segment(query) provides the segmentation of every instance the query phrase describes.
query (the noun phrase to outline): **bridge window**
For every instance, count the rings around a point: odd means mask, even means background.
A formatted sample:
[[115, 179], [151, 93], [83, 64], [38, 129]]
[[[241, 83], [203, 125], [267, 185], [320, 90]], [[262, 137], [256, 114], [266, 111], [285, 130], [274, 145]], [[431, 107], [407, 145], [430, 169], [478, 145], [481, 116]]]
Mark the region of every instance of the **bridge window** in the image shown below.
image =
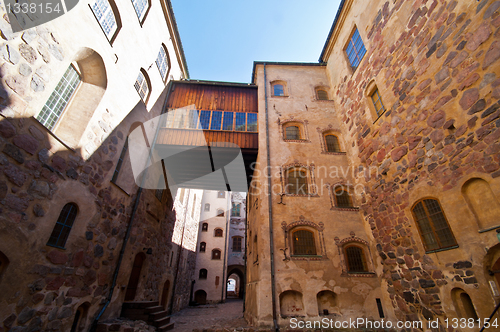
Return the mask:
[[233, 112], [224, 112], [224, 119], [223, 126], [222, 130], [226, 130], [231, 131], [233, 130], [233, 126], [234, 114]]
[[233, 246], [232, 250], [235, 252], [241, 252], [242, 250], [242, 237], [240, 236], [234, 236], [233, 239]]
[[245, 131], [245, 118], [246, 114], [244, 113], [237, 113], [236, 115], [236, 119], [235, 130], [238, 131]]
[[247, 131], [252, 132], [257, 132], [257, 113], [247, 113]]
[[225, 131], [256, 132], [258, 127], [257, 122], [257, 113], [235, 112], [212, 111], [200, 110], [192, 110], [179, 109], [175, 110], [171, 110], [167, 113], [164, 128], [187, 129], [191, 129]]
[[222, 112], [220, 111], [213, 111], [212, 114], [211, 124], [210, 129], [213, 130], [221, 130], [222, 116]]

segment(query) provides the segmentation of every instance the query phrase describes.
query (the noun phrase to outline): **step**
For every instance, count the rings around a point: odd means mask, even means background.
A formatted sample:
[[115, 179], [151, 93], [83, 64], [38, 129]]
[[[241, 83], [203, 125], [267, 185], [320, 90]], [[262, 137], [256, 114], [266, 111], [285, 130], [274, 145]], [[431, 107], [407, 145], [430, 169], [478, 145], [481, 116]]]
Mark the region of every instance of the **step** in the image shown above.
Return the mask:
[[169, 323], [169, 324], [159, 327], [157, 331], [159, 332], [163, 332], [171, 330], [174, 328], [174, 323]]
[[122, 306], [122, 310], [123, 308], [128, 309], [144, 309], [149, 307], [158, 306], [159, 302], [157, 301], [139, 301], [137, 302], [124, 302]]
[[144, 312], [151, 314], [153, 313], [160, 312], [165, 310], [164, 307], [160, 306], [150, 306], [152, 307], [148, 307], [144, 309]]
[[149, 316], [151, 320], [155, 321], [161, 319], [162, 319], [168, 316], [168, 312], [166, 311], [161, 311], [159, 312], [151, 313]]
[[164, 326], [170, 323], [170, 316], [167, 316], [160, 319], [157, 319], [152, 321], [153, 325], [157, 327]]

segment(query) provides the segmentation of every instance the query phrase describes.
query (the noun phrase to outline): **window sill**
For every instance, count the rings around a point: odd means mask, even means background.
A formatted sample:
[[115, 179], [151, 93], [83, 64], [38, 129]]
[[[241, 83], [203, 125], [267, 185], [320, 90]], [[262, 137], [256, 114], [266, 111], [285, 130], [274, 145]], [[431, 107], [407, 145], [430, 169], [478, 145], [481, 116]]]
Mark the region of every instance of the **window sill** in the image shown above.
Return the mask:
[[500, 225], [499, 225], [497, 226], [496, 226], [484, 229], [479, 230], [478, 233], [482, 233], [487, 232], [500, 228]]
[[387, 113], [387, 110], [386, 110], [376, 118], [373, 123], [374, 124], [385, 114]]
[[331, 155], [346, 155], [346, 152], [333, 152], [323, 151], [322, 154]]
[[46, 246], [48, 246], [59, 249], [63, 250], [67, 250], [66, 249], [65, 247], [62, 247], [50, 244], [47, 243]]
[[275, 95], [270, 96], [273, 98], [287, 98], [290, 96], [286, 95], [281, 95], [283, 96]]
[[344, 211], [348, 211], [357, 212], [359, 211], [359, 207], [333, 207], [329, 210]]
[[283, 141], [285, 142], [289, 142], [306, 143], [311, 143], [311, 141], [306, 139], [287, 139], [283, 138]]
[[298, 260], [307, 261], [319, 261], [326, 260], [327, 258], [322, 256], [314, 255], [291, 255], [290, 257], [292, 261], [293, 260], [300, 261]]
[[334, 100], [326, 99], [327, 100], [323, 99], [313, 99], [314, 101], [319, 102], [325, 102], [329, 103], [334, 102]]
[[457, 245], [449, 247], [446, 248], [442, 248], [428, 251], [426, 249], [425, 253], [427, 254], [432, 253], [436, 253], [438, 252], [450, 250], [455, 249], [460, 247]]
[[288, 197], [319, 197], [319, 195], [317, 194], [294, 194], [286, 193], [285, 196]]
[[127, 195], [129, 196], [131, 195], [127, 192], [117, 184], [113, 181], [110, 181], [110, 183], [111, 183], [120, 190]]
[[347, 272], [343, 271], [341, 275], [343, 277], [358, 277], [373, 278], [377, 276], [376, 273], [372, 272]]

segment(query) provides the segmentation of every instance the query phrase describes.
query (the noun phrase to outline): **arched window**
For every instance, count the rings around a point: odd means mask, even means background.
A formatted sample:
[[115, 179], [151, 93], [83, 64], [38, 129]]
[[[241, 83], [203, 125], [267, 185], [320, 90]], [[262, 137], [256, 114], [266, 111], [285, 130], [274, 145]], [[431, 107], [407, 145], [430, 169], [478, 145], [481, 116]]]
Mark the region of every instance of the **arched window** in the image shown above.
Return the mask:
[[223, 230], [219, 228], [218, 228], [214, 230], [214, 237], [223, 237]]
[[366, 52], [366, 50], [360, 35], [358, 31], [357, 27], [355, 27], [349, 40], [345, 47], [345, 51], [347, 55], [350, 64], [353, 71], [358, 67]]
[[208, 222], [207, 224], [206, 222], [202, 224], [202, 232], [204, 232], [208, 231]]
[[147, 103], [150, 93], [150, 83], [149, 78], [145, 71], [141, 67], [141, 69], [134, 85], [134, 86], [144, 103]]
[[84, 331], [86, 323], [88, 311], [89, 306], [91, 305], [87, 302], [84, 303], [77, 308], [71, 329], [71, 332], [77, 332]]
[[346, 245], [344, 248], [344, 252], [346, 261], [347, 271], [352, 273], [361, 272], [368, 272], [364, 250], [360, 247], [356, 245]]
[[455, 310], [459, 318], [472, 319], [477, 320], [478, 316], [473, 303], [469, 295], [462, 289], [458, 288], [454, 288], [452, 291], [452, 300], [455, 307]]
[[285, 85], [276, 83], [274, 84], [273, 85], [273, 96], [285, 96], [285, 93], [284, 86]]
[[200, 245], [200, 252], [205, 252], [206, 250], [206, 244], [205, 242], [201, 242]]
[[156, 64], [160, 73], [160, 75], [163, 81], [166, 81], [170, 67], [170, 62], [167, 50], [166, 49], [165, 45], [162, 44], [159, 51], [156, 61]]
[[221, 258], [221, 250], [217, 249], [213, 249], [212, 252], [212, 259], [215, 260], [220, 260]]
[[332, 134], [327, 134], [325, 135], [324, 135], [326, 150], [328, 152], [341, 152], [338, 137]]
[[217, 196], [219, 198], [225, 198], [225, 191], [218, 191]]
[[208, 203], [206, 203], [204, 207], [204, 211], [210, 211], [210, 204]]
[[353, 207], [353, 203], [351, 193], [350, 193], [348, 188], [344, 186], [336, 186], [333, 191], [334, 195], [335, 202], [335, 206], [339, 208], [348, 208]]
[[217, 209], [217, 217], [224, 217], [224, 210], [222, 209]]
[[102, 29], [108, 40], [112, 43], [116, 36], [117, 31], [121, 28], [121, 23], [118, 11], [114, 2], [111, 2], [107, 0], [95, 0], [90, 6], [94, 15]]
[[199, 279], [207, 279], [207, 269], [200, 269], [199, 274]]
[[303, 195], [308, 195], [308, 190], [307, 171], [303, 168], [294, 167], [287, 170], [286, 175], [287, 180], [286, 189], [286, 193], [290, 194]]
[[143, 22], [147, 12], [149, 9], [150, 5], [150, 1], [148, 0], [132, 0], [132, 3], [138, 18], [141, 24]]
[[292, 231], [292, 237], [293, 255], [316, 255], [315, 241], [313, 232], [303, 229]]
[[78, 210], [76, 203], [68, 203], [62, 209], [58, 219], [50, 237], [47, 243], [47, 245], [61, 248], [65, 248], [65, 244], [70, 232], [76, 217]]
[[412, 212], [425, 248], [427, 252], [442, 249], [458, 246], [445, 216], [438, 201], [437, 200], [428, 198], [419, 200], [412, 208]]
[[242, 239], [244, 239], [240, 236], [235, 236], [231, 239], [233, 239], [233, 245], [232, 250], [235, 252], [241, 252], [242, 250]]
[[240, 216], [240, 212], [241, 204], [239, 203], [232, 203], [231, 216], [235, 216], [239, 217]]
[[328, 94], [326, 90], [322, 89], [317, 89], [316, 92], [316, 96], [317, 100], [328, 100]]

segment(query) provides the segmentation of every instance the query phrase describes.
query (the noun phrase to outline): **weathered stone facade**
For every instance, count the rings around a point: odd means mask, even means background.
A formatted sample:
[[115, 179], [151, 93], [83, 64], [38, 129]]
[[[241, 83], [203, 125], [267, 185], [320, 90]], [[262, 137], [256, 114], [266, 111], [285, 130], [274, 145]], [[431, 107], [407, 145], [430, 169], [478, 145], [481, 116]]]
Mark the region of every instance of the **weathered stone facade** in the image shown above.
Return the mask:
[[[344, 279], [316, 263], [310, 262], [301, 267], [303, 276], [295, 272], [301, 263], [288, 260], [286, 250], [291, 250], [282, 232], [299, 225], [325, 233], [326, 256], [336, 268], [342, 265], [342, 251], [335, 252], [333, 240], [347, 238], [350, 231], [366, 242], [373, 260], [374, 284], [387, 319], [406, 321], [423, 321], [440, 319], [441, 328], [445, 327], [444, 318], [488, 318], [498, 300], [499, 246], [495, 231], [500, 225], [500, 181], [499, 62], [500, 1], [343, 1], [320, 59], [324, 65], [273, 63], [255, 63], [253, 80], [259, 87], [259, 128], [266, 128], [266, 116], [269, 120], [270, 146], [266, 147], [266, 133], [261, 129], [256, 184], [249, 192], [249, 254], [246, 317], [257, 324], [272, 324], [271, 279], [270, 254], [274, 257], [277, 323], [285, 325], [284, 317], [292, 315], [283, 312], [282, 303], [295, 303], [299, 316], [318, 316], [313, 299], [305, 299], [321, 271], [325, 269], [324, 282], [342, 283], [350, 296], [343, 297], [342, 291], [331, 289], [338, 297], [339, 320], [353, 316], [380, 319], [373, 299], [366, 295], [361, 308], [356, 303], [353, 289], [343, 284], [363, 282], [354, 276]], [[330, 185], [342, 180], [354, 186], [353, 200], [360, 209], [344, 219], [339, 212], [329, 212], [328, 191], [311, 192], [308, 199], [290, 196], [281, 188], [286, 186], [284, 170], [291, 166], [307, 169], [309, 184], [320, 183], [326, 177], [318, 171], [325, 164], [351, 169], [344, 175], [328, 175]], [[415, 207], [423, 199], [431, 199], [438, 204], [451, 235], [451, 245], [428, 249], [416, 216]], [[344, 155], [324, 159], [324, 140], [320, 135], [330, 130], [337, 135]], [[367, 51], [352, 68], [346, 50], [356, 28]], [[270, 152], [274, 254], [270, 253], [267, 184], [267, 148]], [[283, 139], [288, 121], [304, 132], [299, 140]], [[325, 90], [330, 101], [315, 101], [315, 90], [319, 87]], [[372, 97], [376, 90], [386, 110], [376, 110]], [[285, 86], [275, 97], [274, 84]], [[281, 293], [290, 290], [286, 302]]]
[[[137, 282], [128, 300], [162, 301], [166, 307], [170, 302], [172, 290], [164, 290], [166, 282], [177, 272], [169, 266], [177, 266], [177, 256], [171, 262], [174, 252], [179, 252], [179, 244], [172, 241], [178, 221], [169, 191], [160, 196], [155, 190], [139, 190], [128, 160], [122, 154], [128, 134], [139, 125], [162, 113], [166, 92], [165, 86], [170, 78], [179, 79], [188, 75], [169, 2], [154, 0], [144, 22], [155, 21], [141, 27], [132, 6], [115, 6], [119, 27], [112, 41], [108, 40], [89, 6], [90, 1], [80, 1], [77, 7], [64, 16], [38, 27], [18, 33], [12, 33], [3, 12], [0, 24], [3, 39], [1, 64], [0, 177], [0, 331], [70, 331], [76, 318], [75, 331], [88, 331], [104, 304], [110, 300], [102, 318], [118, 317], [124, 300], [130, 289], [130, 277], [136, 257], [144, 258]], [[35, 119], [70, 64], [78, 70], [82, 80], [57, 125], [51, 131]], [[65, 244], [56, 246], [47, 244], [62, 210], [68, 202], [77, 205], [76, 216]], [[149, 97], [143, 102], [133, 86], [141, 67], [149, 69]], [[149, 66], [155, 60], [162, 45], [170, 54], [168, 75], [163, 79], [156, 67]], [[172, 307], [175, 311], [188, 304], [190, 286], [180, 285], [176, 295], [185, 298]], [[183, 266], [179, 278], [192, 274], [194, 262], [192, 257]], [[186, 236], [196, 240], [197, 233], [185, 232]], [[108, 298], [114, 282], [112, 297]], [[123, 260], [119, 263], [121, 249]], [[129, 241], [123, 246], [125, 237]]]

